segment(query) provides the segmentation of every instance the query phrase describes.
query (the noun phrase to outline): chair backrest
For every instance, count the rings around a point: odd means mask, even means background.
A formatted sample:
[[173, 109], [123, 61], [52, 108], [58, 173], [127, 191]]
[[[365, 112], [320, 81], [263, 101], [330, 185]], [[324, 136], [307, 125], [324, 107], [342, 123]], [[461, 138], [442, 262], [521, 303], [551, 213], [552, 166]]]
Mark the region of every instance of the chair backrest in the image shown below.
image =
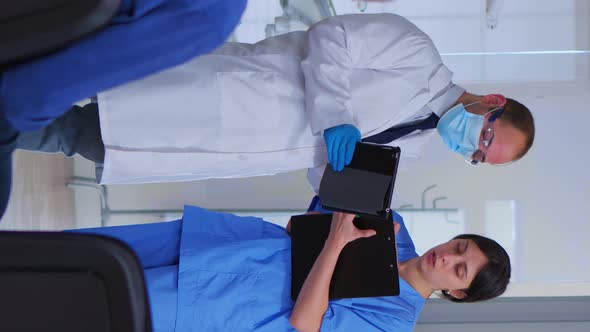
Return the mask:
[[83, 36], [96, 30], [106, 24], [118, 10], [121, 0], [10, 0], [8, 1], [0, 1], [0, 65], [5, 66], [53, 51], [68, 44]]
[[19, 331], [102, 332], [151, 332], [151, 319], [146, 289], [141, 266], [133, 251], [125, 244], [117, 240], [102, 236], [53, 232], [0, 232], [0, 311], [2, 318], [0, 322], [0, 330], [15, 332]]

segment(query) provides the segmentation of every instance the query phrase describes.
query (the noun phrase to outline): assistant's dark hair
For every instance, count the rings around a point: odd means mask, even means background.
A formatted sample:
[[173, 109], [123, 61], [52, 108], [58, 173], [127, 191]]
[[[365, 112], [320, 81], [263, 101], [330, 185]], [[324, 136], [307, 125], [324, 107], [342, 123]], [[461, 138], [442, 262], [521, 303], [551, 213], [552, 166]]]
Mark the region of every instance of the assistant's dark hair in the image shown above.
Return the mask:
[[528, 108], [519, 102], [513, 99], [507, 98], [507, 101], [505, 105], [504, 110], [500, 118], [508, 123], [518, 130], [525, 134], [526, 138], [525, 146], [518, 154], [515, 160], [522, 158], [530, 149], [532, 146], [534, 141], [535, 131], [534, 119], [532, 114]]
[[454, 237], [454, 239], [463, 239], [472, 240], [484, 254], [487, 258], [488, 262], [475, 277], [470, 286], [462, 291], [466, 293], [466, 297], [461, 299], [453, 297], [444, 290], [442, 295], [447, 299], [454, 302], [473, 302], [482, 301], [494, 298], [504, 293], [508, 285], [511, 273], [510, 259], [506, 251], [495, 241], [482, 236], [471, 234], [465, 234]]

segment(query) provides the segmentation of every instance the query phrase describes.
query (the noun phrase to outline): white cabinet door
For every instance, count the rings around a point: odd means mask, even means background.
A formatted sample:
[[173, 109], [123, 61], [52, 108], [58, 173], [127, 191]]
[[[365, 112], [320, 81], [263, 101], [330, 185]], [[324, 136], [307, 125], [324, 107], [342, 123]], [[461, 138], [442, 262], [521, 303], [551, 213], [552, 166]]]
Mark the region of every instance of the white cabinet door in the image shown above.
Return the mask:
[[437, 245], [448, 241], [457, 235], [464, 233], [465, 228], [464, 223], [463, 210], [455, 210], [457, 212], [440, 210], [441, 211], [402, 211], [397, 212], [404, 218], [404, 222], [414, 242], [418, 254], [421, 255], [429, 249]]

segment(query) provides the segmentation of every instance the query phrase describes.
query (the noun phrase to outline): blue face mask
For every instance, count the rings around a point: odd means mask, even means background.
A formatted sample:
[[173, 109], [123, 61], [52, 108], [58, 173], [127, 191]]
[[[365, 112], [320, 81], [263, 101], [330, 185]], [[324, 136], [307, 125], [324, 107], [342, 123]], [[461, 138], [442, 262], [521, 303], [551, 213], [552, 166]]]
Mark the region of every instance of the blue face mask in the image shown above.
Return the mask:
[[[446, 112], [440, 119], [437, 125], [437, 130], [443, 140], [450, 150], [458, 153], [468, 158], [479, 148], [479, 140], [483, 126], [485, 117], [480, 115], [467, 112], [463, 104], [459, 104]], [[470, 106], [478, 102], [467, 105]]]

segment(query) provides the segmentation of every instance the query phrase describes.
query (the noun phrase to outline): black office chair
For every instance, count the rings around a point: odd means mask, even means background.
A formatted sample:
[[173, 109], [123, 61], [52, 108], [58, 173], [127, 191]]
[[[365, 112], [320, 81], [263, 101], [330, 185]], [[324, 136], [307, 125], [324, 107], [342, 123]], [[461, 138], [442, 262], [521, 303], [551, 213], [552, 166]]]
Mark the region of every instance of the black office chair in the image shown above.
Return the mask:
[[0, 2], [0, 66], [5, 66], [22, 61], [54, 51], [88, 34], [97, 30], [108, 22], [118, 10], [121, 0], [9, 0]]
[[0, 330], [15, 332], [53, 331], [68, 332], [147, 332], [152, 331], [149, 307], [142, 269], [137, 258], [128, 246], [117, 240], [100, 236], [70, 233], [52, 232], [0, 232], [0, 311], [2, 318], [0, 322]]
[[[151, 319], [142, 268], [132, 250], [122, 242], [105, 237], [70, 233], [42, 232], [0, 232], [0, 330], [15, 332], [47, 331], [74, 332], [152, 332]], [[11, 0], [0, 2], [0, 71], [4, 68], [59, 49], [105, 25], [118, 10], [121, 0]], [[14, 146], [0, 146], [2, 166], [0, 178], [5, 190], [10, 180], [10, 154]], [[12, 144], [13, 133], [2, 130], [0, 134], [0, 144], [4, 140]], [[8, 193], [3, 190], [0, 194], [5, 204]], [[0, 125], [12, 130], [3, 118]]]

